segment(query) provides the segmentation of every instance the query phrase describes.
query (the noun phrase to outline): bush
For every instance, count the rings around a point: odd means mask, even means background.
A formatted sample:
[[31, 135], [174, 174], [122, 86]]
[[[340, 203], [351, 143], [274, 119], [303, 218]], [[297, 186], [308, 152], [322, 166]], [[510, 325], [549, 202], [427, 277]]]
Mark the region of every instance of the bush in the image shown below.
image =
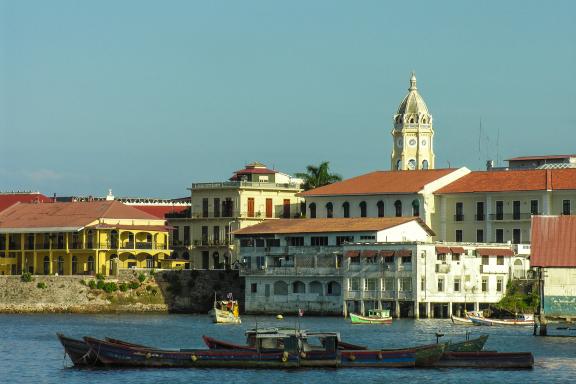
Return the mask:
[[105, 276], [101, 273], [97, 273], [96, 275], [96, 279], [100, 281], [101, 281], [105, 280]]
[[119, 290], [122, 292], [126, 292], [128, 290], [128, 286], [125, 282], [119, 284]]
[[81, 279], [80, 284], [86, 286], [87, 284], [86, 280], [82, 280]]
[[88, 283], [89, 288], [92, 289], [96, 289], [97, 285], [95, 280], [90, 280]]
[[155, 276], [155, 272], [156, 273], [154, 269], [151, 269], [149, 272], [150, 276]]
[[97, 285], [96, 283], [96, 288], [99, 289], [103, 289], [105, 284], [103, 280], [98, 280]]
[[46, 289], [47, 287], [46, 283], [42, 282], [38, 282], [40, 283], [37, 283], [37, 288], [42, 289]]
[[149, 291], [153, 288], [149, 285], [146, 286], [146, 291]]
[[156, 288], [152, 288], [150, 292], [153, 296], [157, 295], [158, 292]]
[[31, 282], [33, 281], [32, 274], [29, 272], [23, 272], [21, 276], [21, 281], [24, 282]]
[[142, 283], [146, 280], [146, 276], [145, 275], [141, 273], [141, 274], [138, 275], [138, 279], [140, 283]]
[[104, 291], [108, 293], [114, 292], [118, 290], [118, 285], [114, 282], [107, 282], [109, 283], [104, 283], [103, 288]]
[[140, 287], [140, 283], [137, 281], [131, 281], [128, 286], [131, 289], [138, 289]]

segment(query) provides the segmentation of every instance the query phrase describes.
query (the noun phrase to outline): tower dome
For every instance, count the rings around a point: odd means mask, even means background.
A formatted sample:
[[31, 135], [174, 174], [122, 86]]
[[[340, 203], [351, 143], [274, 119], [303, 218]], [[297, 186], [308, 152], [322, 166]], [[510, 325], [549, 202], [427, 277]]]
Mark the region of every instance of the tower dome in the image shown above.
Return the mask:
[[429, 112], [425, 102], [418, 92], [416, 84], [417, 83], [415, 74], [413, 72], [410, 81], [409, 93], [405, 97], [401, 103], [397, 111], [396, 115], [404, 115], [408, 114], [423, 115], [429, 115]]

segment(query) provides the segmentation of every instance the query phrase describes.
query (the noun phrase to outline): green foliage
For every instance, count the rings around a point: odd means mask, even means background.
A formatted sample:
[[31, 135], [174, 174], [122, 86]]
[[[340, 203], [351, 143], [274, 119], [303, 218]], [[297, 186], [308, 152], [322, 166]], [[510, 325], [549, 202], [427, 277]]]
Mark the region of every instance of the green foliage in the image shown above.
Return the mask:
[[142, 273], [138, 275], [138, 279], [140, 283], [142, 283], [146, 280], [146, 276]]
[[87, 284], [86, 280], [82, 280], [81, 279], [80, 284], [86, 286]]
[[331, 174], [329, 171], [329, 162], [325, 161], [319, 164], [319, 166], [309, 165], [306, 167], [307, 173], [296, 173], [295, 176], [304, 180], [303, 186], [304, 190], [308, 190], [316, 188], [336, 182], [342, 180], [341, 176], [337, 174]]
[[33, 281], [32, 274], [29, 272], [23, 272], [21, 276], [21, 281], [24, 282], [31, 282]]
[[105, 284], [106, 283], [102, 280], [98, 280], [96, 286], [97, 289], [103, 289]]
[[127, 284], [124, 282], [119, 284], [119, 290], [122, 292], [126, 292], [128, 289], [128, 284]]
[[95, 280], [90, 280], [88, 283], [89, 288], [92, 289], [96, 289], [97, 285]]
[[149, 291], [153, 288], [149, 285], [146, 286], [146, 291]]
[[38, 282], [37, 284], [37, 288], [42, 289], [46, 289], [47, 287], [46, 283], [42, 282]]
[[102, 289], [106, 292], [109, 293], [114, 292], [118, 290], [118, 285], [114, 282], [109, 282], [104, 284]]
[[152, 288], [150, 291], [150, 293], [154, 296], [156, 296], [158, 292], [156, 288]]
[[539, 298], [538, 290], [533, 286], [526, 292], [523, 290], [521, 285], [510, 280], [507, 285], [506, 295], [498, 303], [494, 305], [495, 308], [506, 311], [510, 313], [533, 313], [538, 308], [540, 299]]
[[97, 273], [96, 275], [96, 279], [100, 281], [101, 281], [105, 280], [105, 276], [101, 273]]
[[135, 290], [133, 289], [138, 289], [140, 287], [140, 283], [137, 281], [131, 281], [128, 285], [129, 288]]
[[156, 272], [154, 269], [151, 269], [149, 272], [150, 276], [155, 276]]

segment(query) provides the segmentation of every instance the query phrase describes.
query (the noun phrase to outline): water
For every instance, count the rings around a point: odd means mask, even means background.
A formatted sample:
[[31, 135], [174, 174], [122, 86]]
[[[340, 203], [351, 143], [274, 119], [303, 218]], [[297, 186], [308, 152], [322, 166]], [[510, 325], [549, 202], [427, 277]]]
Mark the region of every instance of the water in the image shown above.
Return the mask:
[[346, 369], [266, 370], [218, 369], [70, 369], [70, 360], [64, 358], [63, 349], [56, 338], [55, 332], [62, 332], [73, 337], [88, 335], [99, 337], [109, 336], [139, 343], [169, 348], [185, 347], [192, 348], [204, 348], [200, 337], [204, 334], [239, 343], [244, 343], [244, 330], [256, 326], [298, 326], [298, 318], [285, 318], [282, 322], [270, 317], [255, 317], [243, 316], [243, 325], [215, 325], [204, 315], [136, 315], [130, 314], [108, 315], [56, 315], [0, 315], [0, 383], [135, 383], [140, 384], [230, 382], [234, 384], [249, 383], [275, 383], [279, 384], [302, 383], [376, 383], [391, 382], [398, 383], [431, 381], [449, 383], [500, 383], [573, 382], [576, 375], [576, 337], [533, 337], [532, 328], [472, 327], [454, 325], [448, 320], [395, 320], [392, 325], [353, 325], [341, 318], [322, 318], [304, 317], [300, 319], [300, 327], [304, 329], [341, 332], [343, 340], [375, 347], [395, 348], [435, 342], [435, 331], [442, 330], [445, 334], [442, 340], [462, 340], [467, 329], [475, 336], [482, 332], [490, 335], [485, 349], [503, 351], [529, 351], [534, 353], [536, 362], [533, 370], [420, 369]]

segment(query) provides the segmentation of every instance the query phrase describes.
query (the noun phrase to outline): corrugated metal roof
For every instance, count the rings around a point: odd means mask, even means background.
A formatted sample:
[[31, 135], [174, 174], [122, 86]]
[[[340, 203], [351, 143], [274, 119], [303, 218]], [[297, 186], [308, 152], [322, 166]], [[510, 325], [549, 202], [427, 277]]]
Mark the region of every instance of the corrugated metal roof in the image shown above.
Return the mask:
[[531, 266], [544, 267], [576, 267], [576, 216], [533, 216], [531, 230], [531, 258], [530, 262]]

